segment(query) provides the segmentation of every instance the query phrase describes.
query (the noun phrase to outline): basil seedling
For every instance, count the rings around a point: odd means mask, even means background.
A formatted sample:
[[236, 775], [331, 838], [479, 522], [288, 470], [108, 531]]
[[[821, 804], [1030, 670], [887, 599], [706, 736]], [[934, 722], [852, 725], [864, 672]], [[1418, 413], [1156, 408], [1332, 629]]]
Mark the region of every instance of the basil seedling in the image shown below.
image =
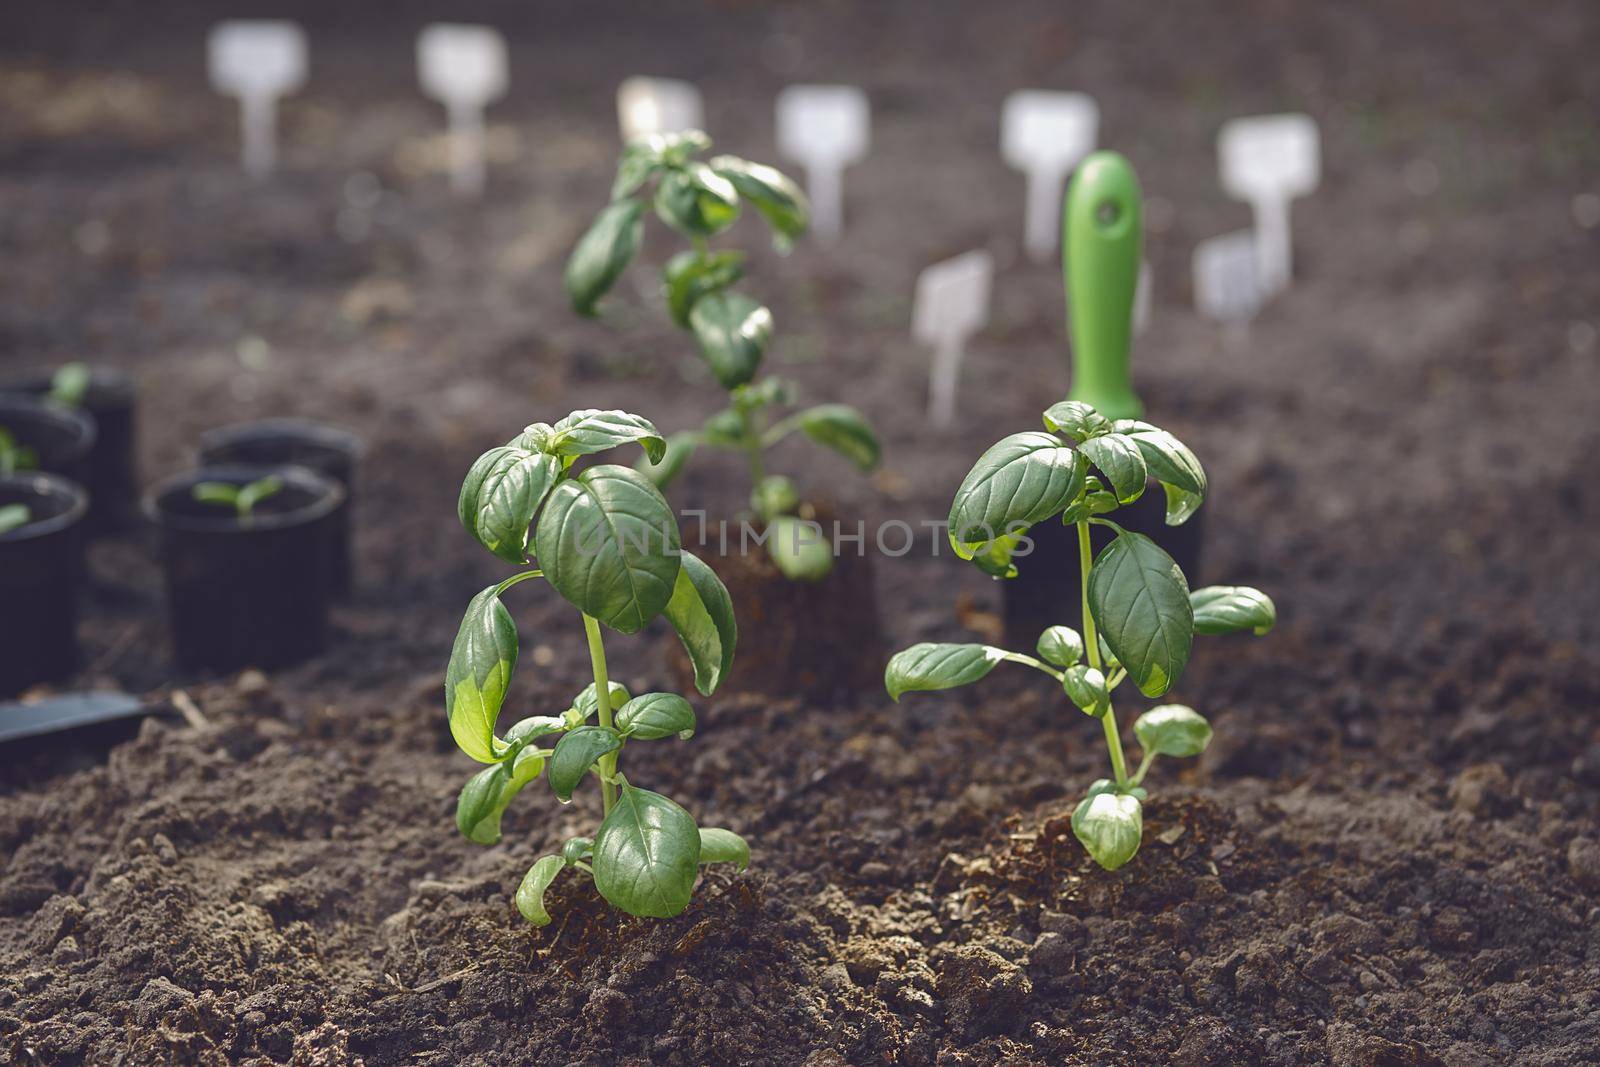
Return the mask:
[[763, 217], [782, 251], [808, 227], [809, 206], [799, 186], [775, 168], [728, 155], [698, 160], [712, 143], [703, 132], [692, 130], [637, 138], [624, 149], [609, 203], [577, 244], [566, 266], [565, 281], [572, 305], [581, 315], [594, 316], [598, 300], [615, 284], [639, 249], [647, 201], [660, 219], [690, 242], [691, 248], [672, 257], [663, 268], [663, 294], [672, 321], [694, 335], [701, 355], [730, 402], [696, 431], [679, 432], [668, 438], [664, 455], [639, 466], [658, 487], [665, 488], [701, 446], [737, 451], [745, 457], [751, 486], [750, 509], [767, 526], [766, 548], [787, 577], [816, 580], [831, 571], [832, 552], [801, 540], [798, 490], [786, 476], [768, 474], [764, 452], [797, 431], [843, 455], [864, 472], [878, 465], [881, 448], [875, 432], [855, 407], [832, 402], [799, 410], [769, 424], [772, 409], [790, 404], [790, 387], [775, 377], [754, 381], [774, 330], [771, 310], [732, 288], [742, 278], [743, 253], [736, 250], [711, 251], [709, 240], [731, 227], [747, 203]]
[[7, 505], [0, 506], [0, 535], [28, 524], [32, 519], [32, 511], [26, 504], [15, 503]]
[[[700, 693], [710, 696], [731, 667], [738, 633], [728, 592], [707, 565], [682, 548], [672, 510], [658, 488], [632, 468], [609, 464], [572, 471], [576, 458], [636, 442], [653, 461], [661, 459], [667, 443], [648, 420], [622, 411], [579, 410], [552, 425], [537, 422], [511, 441], [483, 454], [470, 469], [461, 490], [457, 512], [464, 526], [485, 548], [507, 563], [536, 565], [483, 590], [471, 601], [455, 641], [446, 674], [446, 710], [457, 747], [486, 766], [461, 789], [457, 810], [457, 828], [473, 842], [488, 845], [499, 841], [502, 812], [522, 788], [543, 774], [563, 804], [589, 775], [599, 780], [604, 818], [593, 837], [575, 837], [531, 866], [514, 897], [521, 915], [540, 927], [551, 921], [543, 900], [548, 885], [567, 868], [591, 877], [602, 898], [631, 915], [673, 916], [687, 908], [701, 863], [729, 862], [746, 867], [750, 849], [741, 837], [725, 829], [703, 828], [674, 800], [631, 784], [618, 767], [627, 742], [690, 737], [695, 729], [695, 710], [681, 695], [659, 691], [634, 696], [610, 678], [601, 625], [632, 635], [663, 614], [687, 649]], [[531, 579], [543, 579], [580, 612], [588, 644], [593, 680], [558, 713], [523, 718], [501, 736], [495, 730], [518, 654], [517, 629], [500, 598], [511, 587]]]
[[[1262, 636], [1276, 624], [1275, 604], [1264, 593], [1244, 586], [1214, 586], [1191, 591], [1179, 566], [1149, 537], [1123, 529], [1105, 515], [1140, 498], [1152, 477], [1166, 494], [1166, 524], [1181, 525], [1201, 506], [1207, 487], [1205, 472], [1195, 454], [1171, 434], [1140, 420], [1108, 420], [1088, 404], [1068, 400], [1044, 412], [1045, 432], [1022, 432], [1003, 438], [982, 455], [958, 489], [949, 514], [949, 538], [956, 553], [997, 578], [1016, 575], [1010, 558], [1031, 526], [1056, 517], [1077, 528], [1081, 570], [1081, 633], [1064, 625], [1048, 627], [1037, 640], [1036, 657], [982, 644], [918, 644], [896, 654], [886, 667], [885, 685], [895, 701], [906, 691], [947, 689], [983, 679], [1000, 661], [1024, 664], [1057, 679], [1073, 704], [1102, 724], [1114, 777], [1094, 782], [1072, 816], [1073, 831], [1092, 857], [1106, 869], [1116, 869], [1134, 857], [1142, 837], [1143, 780], [1157, 756], [1190, 757], [1204, 751], [1213, 733], [1207, 721], [1188, 706], [1167, 703], [1143, 713], [1133, 725], [1143, 753], [1138, 769], [1129, 774], [1111, 696], [1129, 678], [1146, 697], [1160, 697], [1178, 681], [1187, 663], [1194, 635], [1250, 630]], [[1108, 526], [1116, 536], [1091, 560], [1090, 525]]]
[[87, 395], [91, 379], [91, 373], [87, 365], [81, 362], [70, 362], [59, 367], [52, 377], [47, 399], [52, 402], [65, 407], [82, 407]]
[[12, 432], [6, 426], [0, 426], [0, 476], [8, 476], [17, 472], [35, 469], [38, 463], [37, 454], [32, 448], [19, 443]]
[[254, 509], [260, 502], [277, 493], [283, 488], [282, 479], [275, 475], [269, 475], [242, 486], [220, 481], [206, 481], [195, 484], [191, 490], [191, 496], [198, 502], [233, 508], [239, 521], [247, 524], [252, 517]]

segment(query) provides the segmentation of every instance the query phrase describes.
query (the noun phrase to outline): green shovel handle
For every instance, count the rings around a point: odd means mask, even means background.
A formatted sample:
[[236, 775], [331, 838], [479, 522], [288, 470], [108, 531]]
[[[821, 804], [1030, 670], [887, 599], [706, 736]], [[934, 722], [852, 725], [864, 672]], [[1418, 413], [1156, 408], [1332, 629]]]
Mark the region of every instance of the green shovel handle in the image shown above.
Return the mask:
[[1143, 404], [1133, 390], [1129, 367], [1133, 311], [1141, 260], [1142, 220], [1140, 188], [1130, 163], [1118, 153], [1100, 150], [1085, 159], [1070, 182], [1063, 211], [1063, 249], [1073, 364], [1070, 399], [1089, 403], [1108, 418], [1138, 418], [1143, 412]]

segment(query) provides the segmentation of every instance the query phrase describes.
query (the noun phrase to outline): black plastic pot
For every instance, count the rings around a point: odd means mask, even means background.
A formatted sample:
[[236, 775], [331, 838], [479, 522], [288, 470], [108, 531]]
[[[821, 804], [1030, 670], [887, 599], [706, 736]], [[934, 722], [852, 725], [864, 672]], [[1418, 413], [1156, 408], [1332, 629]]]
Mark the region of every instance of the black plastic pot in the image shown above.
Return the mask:
[[329, 523], [328, 551], [332, 590], [336, 596], [347, 596], [353, 585], [352, 511], [356, 476], [363, 449], [360, 439], [348, 431], [307, 420], [276, 418], [225, 427], [204, 433], [200, 439], [200, 464], [296, 465], [308, 467], [340, 483], [346, 496]]
[[[330, 589], [329, 526], [346, 499], [342, 485], [319, 473], [304, 467], [235, 465], [203, 468], [162, 482], [146, 495], [143, 509], [159, 530], [172, 642], [178, 664], [191, 669], [231, 670], [249, 666], [271, 668], [285, 666], [318, 654], [325, 646]], [[216, 481], [244, 485], [274, 473], [284, 481], [283, 489], [261, 501], [248, 521], [241, 521], [230, 509], [194, 500], [191, 490], [200, 481]]]
[[[137, 395], [133, 380], [127, 373], [107, 368], [92, 368], [82, 407], [93, 418], [97, 433], [82, 480], [91, 497], [88, 525], [92, 533], [128, 528], [135, 516], [139, 488], [135, 435]], [[0, 392], [21, 394], [42, 400], [51, 391], [53, 373], [43, 372], [0, 382]]]
[[[1014, 559], [1019, 575], [1003, 582], [1003, 617], [1008, 642], [1028, 651], [1044, 628], [1053, 625], [1080, 626], [1081, 578], [1077, 529], [1053, 519], [1035, 525], [1026, 535], [1034, 542], [1030, 555]], [[1204, 507], [1181, 526], [1165, 525], [1165, 493], [1153, 479], [1143, 495], [1131, 505], [1126, 505], [1106, 516], [1126, 529], [1149, 536], [1174, 558], [1193, 589], [1199, 586]], [[1091, 526], [1091, 550], [1097, 554], [1114, 535], [1103, 526]]]
[[84, 523], [90, 498], [82, 487], [56, 474], [26, 473], [0, 479], [0, 506], [23, 504], [31, 510], [30, 522], [0, 534], [0, 695], [10, 695], [42, 682], [58, 681], [70, 675], [77, 666], [78, 650], [76, 633], [79, 593], [84, 573]]
[[36, 456], [36, 470], [58, 474], [84, 487], [88, 484], [89, 458], [97, 437], [97, 429], [93, 417], [83, 410], [59, 407], [22, 394], [0, 394], [0, 426], [8, 429], [18, 444], [32, 449]]

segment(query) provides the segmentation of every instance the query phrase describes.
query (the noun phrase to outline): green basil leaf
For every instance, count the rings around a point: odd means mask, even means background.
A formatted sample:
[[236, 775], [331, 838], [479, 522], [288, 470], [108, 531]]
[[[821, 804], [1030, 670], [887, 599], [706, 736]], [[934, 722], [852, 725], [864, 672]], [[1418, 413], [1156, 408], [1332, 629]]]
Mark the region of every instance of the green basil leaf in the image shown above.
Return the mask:
[[453, 738], [461, 750], [477, 761], [490, 764], [499, 760], [504, 749], [494, 735], [495, 725], [518, 655], [518, 640], [515, 624], [497, 596], [498, 586], [490, 586], [473, 598], [466, 611], [452, 649], [445, 680], [447, 714]]
[[563, 717], [541, 716], [532, 716], [518, 721], [505, 734], [506, 744], [525, 743], [549, 734], [564, 731], [570, 727]]
[[582, 725], [565, 734], [557, 744], [549, 761], [548, 779], [553, 792], [563, 802], [570, 801], [573, 791], [601, 756], [617, 751], [621, 747], [622, 739], [615, 730], [595, 725]]
[[565, 284], [573, 309], [581, 315], [593, 317], [597, 302], [616, 282], [636, 253], [641, 240], [643, 203], [635, 198], [615, 201], [602, 210], [590, 228], [580, 239], [569, 258], [565, 272]]
[[596, 888], [606, 900], [623, 911], [636, 916], [663, 918], [677, 915], [687, 907], [698, 871], [700, 839], [694, 820], [683, 808], [664, 796], [625, 784], [609, 815], [605, 818], [595, 837], [592, 863]]
[[873, 429], [855, 408], [841, 403], [829, 403], [815, 406], [800, 412], [797, 417], [801, 428], [811, 439], [842, 454], [863, 471], [870, 471], [879, 463], [881, 452], [879, 441]]
[[507, 760], [478, 772], [463, 788], [458, 799], [457, 824], [461, 833], [471, 841], [487, 846], [497, 843], [501, 836], [501, 819], [510, 802], [525, 785], [538, 777], [544, 766], [544, 759], [531, 750], [523, 750], [512, 760]]
[[681, 566], [674, 591], [664, 614], [677, 633], [693, 666], [696, 688], [704, 695], [712, 695], [732, 667], [738, 636], [730, 595], [712, 568], [685, 550], [680, 557]]
[[1168, 704], [1155, 707], [1145, 712], [1135, 721], [1134, 730], [1144, 751], [1172, 757], [1193, 757], [1203, 752], [1211, 740], [1213, 732], [1208, 722], [1191, 708], [1177, 704]]
[[1063, 677], [1063, 688], [1074, 704], [1087, 715], [1096, 718], [1103, 717], [1109, 708], [1109, 695], [1104, 674], [1098, 669], [1080, 663], [1066, 668]]
[[679, 739], [686, 740], [693, 736], [696, 723], [695, 712], [687, 700], [677, 694], [662, 692], [654, 692], [635, 697], [617, 710], [616, 727], [624, 736], [641, 740], [653, 740], [676, 735]]
[[542, 571], [554, 589], [581, 611], [623, 633], [635, 633], [665, 608], [673, 592], [679, 568], [680, 538], [670, 506], [650, 482], [632, 469], [601, 464], [556, 485], [539, 517], [534, 545]]
[[898, 701], [905, 692], [942, 690], [972, 683], [985, 677], [1000, 662], [1009, 658], [1011, 654], [997, 647], [980, 644], [936, 643], [919, 643], [897, 653], [890, 659], [885, 671], [885, 686], [892, 699]]
[[1079, 401], [1064, 401], [1053, 405], [1043, 413], [1043, 421], [1048, 430], [1068, 435], [1080, 443], [1093, 437], [1109, 432], [1112, 427], [1112, 423], [1090, 405]]
[[722, 232], [736, 221], [740, 213], [739, 196], [732, 183], [702, 162], [690, 160], [681, 166], [668, 170], [657, 185], [654, 204], [658, 216], [670, 226], [689, 237], [710, 237]]
[[488, 450], [475, 462], [464, 480], [458, 500], [458, 516], [464, 527], [481, 544], [498, 557], [514, 564], [526, 563], [526, 544], [528, 531], [541, 504], [563, 473], [562, 462], [554, 456], [510, 445]]
[[743, 294], [729, 291], [709, 294], [696, 302], [690, 311], [689, 320], [701, 353], [719, 383], [727, 390], [751, 381], [758, 368], [773, 331], [773, 320], [770, 311]]
[[75, 408], [83, 406], [91, 384], [92, 373], [85, 363], [78, 361], [73, 361], [62, 365], [52, 375], [50, 388], [46, 399], [56, 405]]
[[769, 520], [776, 516], [794, 511], [800, 503], [799, 494], [792, 480], [780, 475], [767, 475], [757, 483], [751, 494], [750, 505], [755, 514], [765, 520]]
[[667, 436], [663, 454], [659, 462], [652, 462], [647, 455], [634, 467], [659, 489], [664, 490], [679, 474], [694, 454], [701, 438], [699, 434], [689, 431], [681, 431]]
[[1192, 592], [1190, 598], [1194, 613], [1194, 628], [1197, 633], [1210, 635], [1230, 633], [1248, 629], [1258, 636], [1267, 634], [1276, 624], [1276, 610], [1273, 601], [1264, 593], [1254, 588], [1241, 586], [1208, 586]]
[[1048, 628], [1042, 632], [1036, 643], [1036, 649], [1040, 657], [1046, 661], [1059, 667], [1069, 667], [1082, 659], [1085, 651], [1084, 641], [1078, 631], [1064, 625], [1056, 625]]
[[727, 862], [736, 864], [738, 870], [742, 871], [748, 868], [750, 853], [749, 845], [743, 838], [729, 830], [720, 828], [702, 827], [699, 831], [701, 849], [699, 859], [700, 864]]
[[776, 376], [769, 376], [758, 382], [739, 386], [731, 392], [735, 408], [747, 411], [774, 404], [785, 404], [789, 402], [791, 390], [788, 382]]
[[[597, 711], [596, 687], [592, 682], [577, 694], [572, 703], [572, 710], [581, 722], [594, 717]], [[608, 681], [608, 691], [610, 698], [608, 706], [614, 711], [630, 699], [630, 694], [624, 686], [614, 681]]]
[[1150, 424], [1136, 420], [1119, 420], [1112, 425], [1114, 430], [1129, 437], [1141, 451], [1150, 475], [1162, 483], [1166, 494], [1167, 504], [1165, 521], [1167, 525], [1182, 525], [1201, 507], [1207, 488], [1207, 477], [1196, 455], [1173, 435]]
[[709, 165], [717, 173], [731, 182], [741, 197], [753, 204], [774, 232], [774, 244], [781, 251], [787, 251], [808, 226], [810, 205], [797, 183], [773, 167], [748, 161], [734, 156], [725, 155], [711, 159]]
[[1093, 859], [1106, 870], [1115, 870], [1130, 861], [1137, 852], [1142, 839], [1142, 807], [1139, 800], [1132, 795], [1112, 792], [1099, 792], [1086, 797], [1075, 810], [1071, 820], [1074, 834]]
[[664, 168], [660, 143], [647, 138], [640, 138], [630, 142], [624, 147], [611, 191], [611, 199], [615, 201], [633, 196], [653, 177]]
[[561, 857], [567, 866], [574, 866], [577, 862], [589, 859], [593, 851], [593, 839], [586, 837], [576, 836], [565, 842], [562, 849]]
[[772, 518], [767, 524], [765, 545], [768, 555], [786, 578], [798, 581], [819, 581], [831, 572], [834, 562], [833, 550], [826, 534], [817, 523], [789, 515], [780, 515]]
[[1148, 476], [1147, 466], [1140, 448], [1127, 435], [1108, 433], [1086, 439], [1078, 448], [1106, 477], [1115, 491], [1116, 500], [1123, 504], [1131, 503], [1144, 494]]
[[1016, 550], [1027, 537], [1027, 529], [1020, 529], [1013, 533], [1001, 535], [970, 551], [970, 559], [980, 570], [994, 578], [1003, 579], [1015, 578], [1019, 572], [1013, 560]]
[[690, 328], [689, 314], [694, 304], [704, 296], [727, 289], [742, 277], [743, 252], [729, 250], [703, 255], [696, 250], [681, 252], [669, 259], [663, 270], [663, 291], [673, 321], [681, 327]]
[[629, 442], [637, 442], [652, 462], [660, 461], [664, 456], [666, 442], [650, 421], [640, 416], [618, 410], [583, 409], [573, 412], [553, 425], [548, 450], [556, 456], [565, 457], [596, 453]]
[[1080, 453], [1051, 434], [1026, 431], [1003, 438], [982, 455], [958, 488], [948, 517], [950, 544], [963, 559], [972, 559], [973, 547], [1063, 511], [1083, 487], [1088, 463]]
[[544, 895], [549, 886], [566, 866], [561, 855], [547, 855], [538, 859], [530, 868], [519, 885], [514, 898], [517, 909], [525, 919], [536, 926], [543, 927], [552, 922], [544, 904]]
[[1101, 634], [1143, 694], [1154, 698], [1165, 692], [1179, 679], [1189, 658], [1194, 630], [1188, 583], [1172, 558], [1147, 536], [1124, 530], [1101, 551], [1092, 564], [1088, 586], [1089, 607]]

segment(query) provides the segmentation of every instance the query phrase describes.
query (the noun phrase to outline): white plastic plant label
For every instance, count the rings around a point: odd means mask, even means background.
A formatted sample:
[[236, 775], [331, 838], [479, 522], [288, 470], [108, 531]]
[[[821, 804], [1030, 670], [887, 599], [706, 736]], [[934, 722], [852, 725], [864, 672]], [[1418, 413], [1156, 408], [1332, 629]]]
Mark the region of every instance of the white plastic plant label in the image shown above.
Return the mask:
[[979, 249], [927, 267], [919, 276], [915, 292], [912, 329], [914, 340], [934, 348], [934, 356], [930, 372], [929, 417], [934, 426], [947, 427], [953, 422], [960, 367], [968, 340], [987, 324], [994, 262], [988, 252]]
[[219, 92], [240, 98], [242, 111], [242, 159], [245, 170], [255, 177], [270, 173], [276, 162], [276, 101], [303, 86], [307, 71], [307, 47], [304, 33], [296, 23], [280, 20], [232, 20], [215, 24], [208, 37], [208, 65], [211, 84]]
[[1197, 309], [1202, 315], [1227, 327], [1230, 342], [1241, 343], [1248, 332], [1248, 324], [1263, 304], [1264, 294], [1261, 287], [1255, 235], [1252, 231], [1242, 230], [1207, 239], [1196, 246], [1193, 258], [1193, 284]]
[[811, 231], [823, 242], [833, 242], [842, 230], [843, 201], [842, 186], [844, 168], [866, 156], [870, 143], [870, 107], [865, 93], [859, 88], [840, 85], [796, 85], [781, 91], [776, 104], [777, 144], [782, 154], [801, 163], [807, 171], [807, 191], [812, 207]]
[[425, 93], [445, 106], [449, 118], [452, 184], [458, 192], [474, 194], [481, 193], [485, 178], [484, 108], [504, 95], [508, 85], [506, 44], [501, 34], [491, 27], [464, 24], [436, 23], [422, 29], [417, 41], [418, 78]]
[[1002, 114], [1001, 151], [1007, 163], [1027, 174], [1027, 194], [1025, 218], [1025, 249], [1032, 260], [1043, 263], [1051, 260], [1059, 245], [1061, 208], [1066, 180], [1081, 159], [1096, 148], [1099, 114], [1095, 101], [1084, 93], [1025, 90], [1012, 93], [1005, 101]]
[[1139, 273], [1137, 278], [1132, 316], [1132, 333], [1134, 337], [1142, 336], [1148, 327], [1151, 315], [1153, 276], [1148, 260], [1141, 260]]
[[1230, 196], [1249, 202], [1254, 210], [1262, 292], [1272, 294], [1286, 287], [1292, 275], [1292, 240], [1289, 222], [1289, 201], [1313, 193], [1320, 182], [1320, 137], [1315, 121], [1303, 113], [1233, 119], [1223, 125], [1219, 135], [1220, 181]]
[[683, 80], [636, 76], [626, 79], [619, 87], [617, 97], [619, 126], [623, 142], [627, 143], [639, 137], [660, 133], [677, 133], [687, 129], [704, 129], [704, 112], [701, 92], [692, 84]]

